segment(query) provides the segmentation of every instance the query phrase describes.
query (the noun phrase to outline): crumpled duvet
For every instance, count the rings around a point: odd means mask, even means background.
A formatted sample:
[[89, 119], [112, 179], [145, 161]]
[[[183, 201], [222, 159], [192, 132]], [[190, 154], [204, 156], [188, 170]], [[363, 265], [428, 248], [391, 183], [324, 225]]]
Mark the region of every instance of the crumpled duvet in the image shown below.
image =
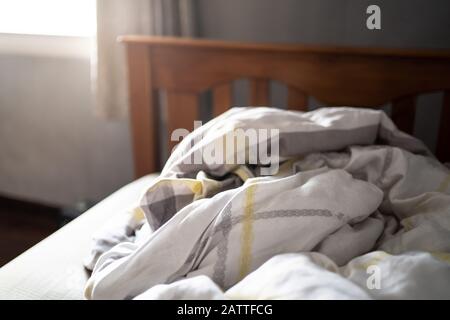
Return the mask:
[[[158, 179], [143, 192], [140, 203], [112, 220], [95, 235], [92, 250], [84, 265], [93, 273], [86, 286], [85, 295], [87, 299], [270, 299], [295, 299], [450, 298], [450, 174], [448, 169], [436, 160], [419, 140], [399, 131], [382, 111], [341, 107], [320, 109], [305, 113], [268, 108], [234, 108], [209, 122], [186, 137], [173, 152]], [[228, 160], [241, 158], [249, 162], [249, 147], [235, 148], [232, 154], [225, 152], [218, 164], [201, 160], [209, 146], [215, 145], [235, 130], [258, 129], [277, 129], [277, 155], [267, 163], [241, 164]], [[262, 175], [263, 170], [273, 166], [273, 161], [278, 161], [275, 175]], [[267, 140], [256, 142], [258, 148], [268, 145]]]

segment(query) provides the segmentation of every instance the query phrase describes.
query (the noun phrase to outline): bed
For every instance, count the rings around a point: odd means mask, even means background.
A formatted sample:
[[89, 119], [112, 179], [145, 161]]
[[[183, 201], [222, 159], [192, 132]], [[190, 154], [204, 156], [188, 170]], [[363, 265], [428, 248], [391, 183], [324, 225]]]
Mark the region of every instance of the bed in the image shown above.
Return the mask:
[[288, 86], [288, 107], [293, 110], [306, 111], [310, 95], [329, 105], [377, 108], [392, 101], [392, 118], [400, 129], [413, 134], [415, 115], [415, 102], [418, 94], [444, 90], [444, 96], [436, 155], [441, 162], [450, 162], [450, 148], [447, 141], [450, 137], [450, 52], [443, 50], [422, 50], [312, 46], [277, 44], [257, 44], [161, 37], [125, 36], [119, 39], [125, 46], [127, 51], [130, 97], [130, 113], [136, 181], [115, 193], [75, 220], [0, 269], [0, 299], [82, 299], [84, 287], [89, 275], [83, 267], [83, 259], [89, 250], [89, 244], [93, 233], [113, 214], [123, 210], [123, 206], [136, 199], [140, 194], [140, 190], [151, 183], [161, 169], [165, 158], [161, 156], [161, 149], [171, 150], [174, 143], [163, 137], [177, 128], [193, 129], [194, 120], [199, 119], [199, 99], [203, 92], [210, 91], [213, 99], [213, 116], [219, 116], [232, 105], [232, 81], [242, 78], [249, 78], [251, 106], [269, 105], [269, 80], [276, 80]]

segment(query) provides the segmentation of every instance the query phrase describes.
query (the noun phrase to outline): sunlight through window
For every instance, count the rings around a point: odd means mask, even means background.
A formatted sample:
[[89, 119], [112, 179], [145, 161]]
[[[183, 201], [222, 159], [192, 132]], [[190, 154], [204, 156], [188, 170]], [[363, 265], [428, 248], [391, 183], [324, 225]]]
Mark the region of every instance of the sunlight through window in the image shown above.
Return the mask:
[[0, 33], [50, 35], [69, 36], [90, 37], [95, 35], [96, 31], [96, 0], [0, 0]]

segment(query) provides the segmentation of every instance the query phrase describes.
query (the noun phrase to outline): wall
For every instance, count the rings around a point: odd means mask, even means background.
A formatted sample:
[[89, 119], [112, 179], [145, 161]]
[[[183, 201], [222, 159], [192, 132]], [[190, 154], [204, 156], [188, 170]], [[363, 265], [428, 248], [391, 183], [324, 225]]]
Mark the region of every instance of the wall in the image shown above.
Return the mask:
[[[369, 45], [393, 47], [450, 48], [450, 30], [449, 26], [450, 4], [448, 0], [435, 0], [431, 1], [415, 0], [299, 0], [198, 0], [199, 29], [203, 37], [235, 40], [254, 41], [289, 42], [332, 44], [343, 45]], [[380, 6], [382, 14], [382, 30], [371, 31], [366, 28], [366, 8], [371, 4], [376, 4]]]
[[126, 183], [132, 180], [132, 162], [127, 120], [113, 122], [100, 119], [94, 115], [93, 100], [90, 87], [90, 63], [88, 58], [78, 57], [57, 57], [33, 55], [10, 55], [0, 54], [0, 194], [58, 205], [67, 205], [85, 199], [99, 200]]

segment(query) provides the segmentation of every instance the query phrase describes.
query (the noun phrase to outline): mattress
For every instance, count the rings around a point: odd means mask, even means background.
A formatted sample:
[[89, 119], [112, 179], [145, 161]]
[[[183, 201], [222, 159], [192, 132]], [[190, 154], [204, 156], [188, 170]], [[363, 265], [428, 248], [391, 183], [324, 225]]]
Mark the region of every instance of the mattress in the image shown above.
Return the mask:
[[83, 266], [83, 260], [89, 252], [93, 233], [97, 230], [113, 215], [127, 209], [129, 205], [138, 199], [145, 186], [150, 184], [158, 175], [152, 174], [141, 178], [123, 187], [102, 201], [79, 217], [10, 262], [0, 269], [0, 299], [83, 299], [83, 290], [89, 274]]

